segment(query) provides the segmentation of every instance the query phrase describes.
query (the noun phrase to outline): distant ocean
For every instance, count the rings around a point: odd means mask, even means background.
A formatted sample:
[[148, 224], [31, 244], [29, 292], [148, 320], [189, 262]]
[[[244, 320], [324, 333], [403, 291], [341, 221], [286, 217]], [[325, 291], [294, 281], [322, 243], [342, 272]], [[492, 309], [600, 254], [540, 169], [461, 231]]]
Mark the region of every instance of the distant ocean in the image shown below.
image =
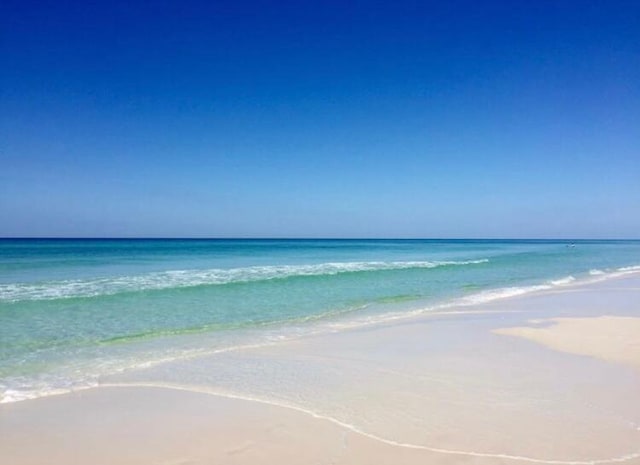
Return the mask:
[[468, 305], [593, 280], [600, 280], [640, 270], [640, 241], [462, 240], [188, 240], [0, 239], [0, 402], [12, 402], [95, 385], [102, 377], [190, 357], [379, 322], [463, 304]]

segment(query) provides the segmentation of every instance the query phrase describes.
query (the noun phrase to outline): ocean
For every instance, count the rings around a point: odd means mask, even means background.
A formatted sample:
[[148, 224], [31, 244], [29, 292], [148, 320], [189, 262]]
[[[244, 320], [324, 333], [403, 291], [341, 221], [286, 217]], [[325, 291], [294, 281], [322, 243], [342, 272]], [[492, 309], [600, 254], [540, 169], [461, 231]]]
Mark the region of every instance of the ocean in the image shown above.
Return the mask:
[[602, 280], [640, 270], [640, 241], [470, 240], [435, 240], [137, 239], [0, 239], [0, 402], [14, 402], [97, 385], [105, 377], [195, 357], [353, 328], [462, 305], [469, 305], [584, 282]]

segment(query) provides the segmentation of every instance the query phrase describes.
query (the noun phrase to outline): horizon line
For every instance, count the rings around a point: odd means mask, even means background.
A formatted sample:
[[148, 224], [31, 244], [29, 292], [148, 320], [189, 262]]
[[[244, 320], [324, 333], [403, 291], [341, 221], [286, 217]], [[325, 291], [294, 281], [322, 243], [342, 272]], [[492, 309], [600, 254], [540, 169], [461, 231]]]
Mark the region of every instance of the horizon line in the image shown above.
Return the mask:
[[542, 237], [538, 238], [532, 237], [318, 237], [256, 236], [114, 236], [110, 237], [106, 236], [0, 236], [0, 240], [337, 240], [419, 240], [432, 241], [455, 240], [491, 240], [495, 241], [504, 240], [541, 241], [639, 241], [640, 238], [616, 238], [572, 237]]

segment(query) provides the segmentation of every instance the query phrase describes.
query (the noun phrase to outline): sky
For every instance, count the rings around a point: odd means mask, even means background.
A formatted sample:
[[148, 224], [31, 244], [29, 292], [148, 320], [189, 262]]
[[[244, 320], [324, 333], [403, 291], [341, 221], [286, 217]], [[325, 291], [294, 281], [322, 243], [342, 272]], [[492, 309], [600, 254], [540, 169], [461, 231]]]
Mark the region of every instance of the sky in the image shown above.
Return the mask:
[[447, 238], [640, 238], [640, 2], [632, 1], [307, 1], [55, 1], [2, 0], [0, 14], [0, 237], [332, 237]]

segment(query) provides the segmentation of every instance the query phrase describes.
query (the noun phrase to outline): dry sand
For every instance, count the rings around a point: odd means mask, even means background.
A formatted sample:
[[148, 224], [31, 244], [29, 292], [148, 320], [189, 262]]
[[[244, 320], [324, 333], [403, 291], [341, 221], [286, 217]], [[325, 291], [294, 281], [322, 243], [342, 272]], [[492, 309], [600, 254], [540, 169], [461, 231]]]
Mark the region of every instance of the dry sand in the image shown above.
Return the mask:
[[504, 335], [517, 336], [542, 344], [552, 349], [565, 352], [593, 357], [611, 362], [625, 364], [640, 371], [640, 317], [602, 316], [587, 318], [557, 318], [529, 321], [533, 326], [495, 329], [495, 333]]

